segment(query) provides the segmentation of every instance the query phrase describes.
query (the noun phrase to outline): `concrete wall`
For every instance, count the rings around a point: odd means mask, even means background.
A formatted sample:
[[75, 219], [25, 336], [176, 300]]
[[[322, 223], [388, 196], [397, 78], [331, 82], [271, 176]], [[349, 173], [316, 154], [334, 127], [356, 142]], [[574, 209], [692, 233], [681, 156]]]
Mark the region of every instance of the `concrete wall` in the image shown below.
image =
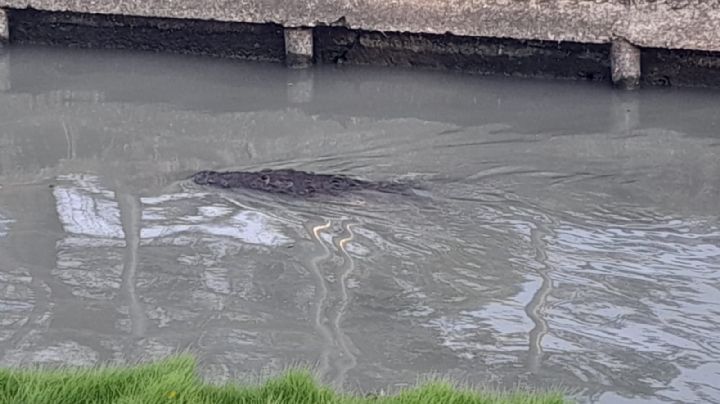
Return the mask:
[[[630, 87], [636, 86], [640, 80], [640, 48], [657, 48], [720, 52], [720, 0], [418, 0], [118, 0], [0, 0], [0, 8], [9, 9], [33, 8], [39, 10], [81, 13], [256, 23], [273, 23], [288, 28], [330, 26], [365, 31], [446, 35], [591, 44], [608, 44], [618, 42], [611, 53], [613, 82]], [[312, 55], [312, 46], [308, 44], [309, 33], [295, 30], [285, 34], [286, 50], [291, 54], [289, 58], [305, 64]], [[0, 20], [0, 37], [4, 23]]]
[[30, 7], [42, 10], [131, 15], [153, 17], [205, 19], [209, 20], [263, 23], [271, 22], [292, 27], [313, 27], [319, 25], [341, 24], [349, 28], [365, 30], [445, 34], [450, 32], [454, 35], [592, 43], [607, 43], [615, 37], [624, 38], [636, 46], [720, 51], [720, 1], [713, 0], [448, 0], [243, 0], [31, 0], [0, 0], [0, 8], [23, 8]]

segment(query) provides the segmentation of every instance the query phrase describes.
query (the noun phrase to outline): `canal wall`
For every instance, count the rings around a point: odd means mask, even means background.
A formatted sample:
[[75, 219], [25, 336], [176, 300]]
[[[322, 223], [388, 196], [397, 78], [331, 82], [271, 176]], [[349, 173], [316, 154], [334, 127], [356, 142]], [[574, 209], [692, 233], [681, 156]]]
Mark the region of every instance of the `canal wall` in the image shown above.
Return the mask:
[[150, 49], [286, 62], [298, 68], [315, 63], [343, 63], [396, 65], [466, 71], [472, 73], [568, 78], [613, 82], [620, 87], [633, 88], [641, 84], [720, 86], [720, 0], [376, 0], [170, 0], [0, 0], [0, 39], [11, 42]]

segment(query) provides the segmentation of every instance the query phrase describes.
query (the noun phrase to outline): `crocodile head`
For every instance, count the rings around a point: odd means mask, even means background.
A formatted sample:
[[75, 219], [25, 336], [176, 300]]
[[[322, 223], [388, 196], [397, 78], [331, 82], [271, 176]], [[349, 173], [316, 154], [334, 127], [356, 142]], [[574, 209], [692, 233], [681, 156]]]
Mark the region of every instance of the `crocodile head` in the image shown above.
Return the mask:
[[220, 181], [220, 177], [218, 172], [214, 171], [200, 171], [193, 175], [192, 179], [196, 184], [203, 185], [209, 185], [218, 184]]

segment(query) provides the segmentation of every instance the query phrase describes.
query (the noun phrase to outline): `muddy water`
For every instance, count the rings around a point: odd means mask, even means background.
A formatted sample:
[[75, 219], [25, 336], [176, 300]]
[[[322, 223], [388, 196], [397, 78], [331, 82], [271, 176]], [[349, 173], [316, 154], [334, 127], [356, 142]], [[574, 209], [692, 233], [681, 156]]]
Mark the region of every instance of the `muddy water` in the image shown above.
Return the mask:
[[[0, 361], [1, 365], [123, 363], [160, 357], [184, 348], [198, 353], [203, 374], [212, 381], [253, 377], [296, 364], [312, 364], [324, 380], [352, 391], [394, 390], [438, 373], [475, 385], [561, 387], [583, 402], [720, 402], [720, 102], [715, 92], [653, 91], [630, 94], [611, 92], [603, 85], [508, 80], [392, 70], [318, 69], [308, 72], [288, 71], [278, 66], [146, 54], [21, 48], [0, 54]], [[415, 195], [358, 194], [309, 200], [207, 189], [185, 180], [195, 170], [288, 168], [350, 174], [376, 180], [410, 180], [422, 185]]]

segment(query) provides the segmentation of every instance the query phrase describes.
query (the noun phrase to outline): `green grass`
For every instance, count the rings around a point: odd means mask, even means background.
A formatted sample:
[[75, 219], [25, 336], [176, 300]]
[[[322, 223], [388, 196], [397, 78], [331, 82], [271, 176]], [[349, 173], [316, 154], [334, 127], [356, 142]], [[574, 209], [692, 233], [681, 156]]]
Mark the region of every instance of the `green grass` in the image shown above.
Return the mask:
[[249, 386], [239, 384], [219, 386], [203, 383], [197, 374], [195, 360], [189, 355], [179, 355], [159, 362], [127, 368], [64, 369], [58, 370], [37, 369], [27, 370], [0, 370], [0, 404], [7, 404], [181, 404], [249, 403], [266, 404], [317, 404], [334, 403], [343, 404], [368, 403], [405, 404], [428, 403], [458, 404], [463, 403], [534, 404], [565, 403], [563, 396], [557, 393], [485, 393], [457, 388], [446, 382], [431, 382], [415, 388], [402, 391], [396, 395], [370, 398], [337, 393], [316, 383], [311, 373], [307, 371], [290, 371], [261, 385]]

